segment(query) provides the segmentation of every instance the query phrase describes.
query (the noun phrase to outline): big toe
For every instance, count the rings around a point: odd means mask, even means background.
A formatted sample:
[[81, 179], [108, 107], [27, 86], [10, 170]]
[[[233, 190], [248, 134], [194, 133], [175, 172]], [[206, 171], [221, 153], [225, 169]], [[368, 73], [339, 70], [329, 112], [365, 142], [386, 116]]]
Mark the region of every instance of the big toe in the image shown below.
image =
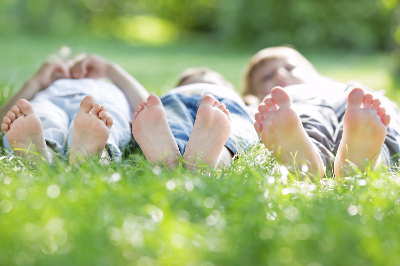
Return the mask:
[[16, 103], [16, 105], [20, 110], [23, 115], [29, 115], [34, 113], [34, 111], [31, 105], [27, 100], [23, 99], [19, 99]]
[[271, 96], [274, 102], [280, 107], [290, 107], [291, 105], [291, 101], [290, 97], [283, 89], [279, 87], [275, 87], [271, 92]]
[[80, 105], [79, 112], [82, 112], [89, 113], [92, 109], [95, 103], [95, 99], [91, 96], [86, 96], [82, 101]]
[[209, 105], [213, 106], [216, 100], [214, 96], [210, 94], [206, 94], [201, 101], [200, 106], [203, 105]]
[[151, 107], [155, 105], [161, 104], [161, 102], [160, 98], [155, 95], [150, 95], [147, 99], [147, 103], [149, 107]]
[[365, 93], [364, 92], [361, 88], [355, 88], [349, 93], [347, 101], [348, 105], [352, 105], [355, 106], [360, 107], [364, 100]]

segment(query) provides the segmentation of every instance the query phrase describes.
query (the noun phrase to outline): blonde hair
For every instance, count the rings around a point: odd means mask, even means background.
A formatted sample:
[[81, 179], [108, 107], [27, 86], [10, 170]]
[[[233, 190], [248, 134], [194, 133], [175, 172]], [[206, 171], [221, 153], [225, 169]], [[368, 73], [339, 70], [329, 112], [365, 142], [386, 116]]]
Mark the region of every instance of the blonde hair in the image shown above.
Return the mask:
[[252, 77], [256, 68], [263, 64], [276, 59], [286, 58], [291, 57], [295, 57], [300, 60], [304, 67], [311, 71], [318, 73], [312, 64], [302, 55], [296, 50], [292, 48], [284, 46], [279, 46], [277, 47], [272, 47], [261, 50], [254, 55], [250, 60], [245, 71], [243, 82], [243, 96], [250, 95], [256, 95], [252, 81]]
[[[180, 86], [195, 83], [208, 83], [213, 84], [220, 85], [231, 88], [232, 89], [234, 88], [232, 84], [226, 80], [224, 76], [221, 74], [208, 68], [204, 67], [201, 67], [197, 68], [189, 68], [183, 71], [178, 77], [178, 82], [177, 86]], [[196, 79], [197, 77], [197, 81], [196, 81], [190, 81], [191, 78]]]

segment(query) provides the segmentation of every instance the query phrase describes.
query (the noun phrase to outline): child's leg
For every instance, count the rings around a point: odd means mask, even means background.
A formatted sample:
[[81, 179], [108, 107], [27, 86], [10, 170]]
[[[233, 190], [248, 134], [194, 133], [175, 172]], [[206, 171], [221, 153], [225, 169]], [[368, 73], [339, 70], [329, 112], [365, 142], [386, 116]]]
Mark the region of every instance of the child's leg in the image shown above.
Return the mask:
[[[66, 135], [68, 128], [69, 119], [67, 115], [63, 110], [53, 103], [45, 98], [40, 97], [32, 100], [28, 105], [33, 109], [36, 116], [40, 119], [41, 123], [40, 128], [42, 128], [42, 133], [45, 140], [46, 148], [44, 154], [45, 155], [41, 154], [46, 160], [51, 161], [52, 155], [52, 150], [55, 150], [58, 154], [63, 154]], [[7, 135], [5, 135], [4, 140], [5, 148], [9, 148], [9, 146], [15, 141], [12, 139], [10, 139], [11, 143], [7, 140]], [[32, 129], [29, 127], [24, 127], [24, 129], [20, 131], [14, 131], [23, 136], [27, 131], [28, 133], [27, 129]], [[23, 150], [16, 153], [25, 157]], [[20, 119], [18, 123], [24, 123], [21, 121], [26, 121], [26, 119]], [[26, 101], [22, 99], [22, 103], [26, 105]], [[16, 134], [9, 134], [10, 137], [14, 135]], [[33, 142], [34, 139], [29, 135]]]
[[168, 124], [178, 146], [181, 155], [183, 155], [185, 151], [189, 138], [194, 126], [197, 110], [201, 100], [201, 95], [193, 95], [168, 94], [160, 99], [161, 100], [165, 109]]
[[[175, 149], [169, 149], [169, 155], [174, 154], [170, 158], [174, 165], [177, 162], [171, 158], [176, 158], [185, 153], [185, 155], [192, 154], [189, 159], [189, 168], [193, 161], [197, 154], [197, 149], [198, 143], [196, 135], [212, 136], [212, 134], [207, 133], [205, 129], [198, 122], [198, 134], [191, 135], [192, 130], [194, 134], [194, 128], [195, 121], [202, 98], [200, 95], [190, 95], [170, 94], [165, 96], [161, 99], [165, 109], [166, 117], [169, 126], [162, 127], [173, 133], [174, 143], [179, 147], [178, 154]], [[234, 107], [235, 105], [221, 98], [221, 103], [224, 103], [235, 111], [231, 115], [235, 118], [233, 122], [236, 126], [228, 140], [222, 146], [222, 148], [212, 151], [214, 159], [211, 160], [210, 165], [217, 166], [220, 162], [227, 166], [231, 163], [233, 155], [237, 153], [236, 143], [242, 148], [246, 148], [241, 144], [241, 137], [244, 138], [243, 142], [250, 143], [254, 140], [258, 140], [258, 137], [252, 128], [252, 121], [251, 117], [246, 118], [242, 113], [246, 112], [239, 106]], [[140, 146], [148, 145], [145, 141], [142, 141], [134, 134], [135, 139], [139, 142]], [[210, 153], [202, 148], [206, 147], [202, 143], [201, 147], [203, 154], [198, 157], [202, 157]], [[198, 117], [204, 122], [209, 123], [210, 122], [202, 115]], [[226, 121], [226, 115], [224, 111], [218, 110], [223, 114], [222, 118]], [[152, 138], [154, 130], [147, 134]], [[191, 140], [191, 145], [187, 147], [190, 136]], [[155, 150], [160, 151], [159, 146], [155, 146]], [[248, 139], [249, 132], [253, 137]], [[168, 134], [160, 134], [161, 137]], [[229, 137], [229, 131], [223, 131], [224, 133], [228, 132]], [[247, 122], [245, 127], [243, 122]], [[211, 137], [206, 140], [211, 141]], [[172, 139], [167, 142], [172, 143]], [[189, 148], [189, 152], [185, 151]], [[166, 138], [162, 141], [167, 141]]]
[[160, 99], [154, 95], [150, 95], [146, 102], [141, 102], [136, 109], [132, 123], [132, 132], [133, 136], [143, 152], [147, 160], [154, 162], [159, 162], [164, 163], [172, 167], [176, 166], [178, 157], [180, 157], [180, 153], [176, 142], [169, 126], [168, 123], [165, 111]]
[[69, 118], [65, 111], [57, 105], [45, 98], [40, 97], [34, 99], [30, 102], [33, 108], [40, 119], [42, 121], [44, 136], [47, 146], [49, 147], [57, 153], [61, 155], [64, 155], [65, 142], [68, 129], [69, 122]]
[[[120, 102], [116, 101], [112, 104], [110, 100], [106, 101], [93, 95], [86, 95], [91, 96], [95, 99], [98, 104], [102, 106], [104, 110], [107, 110], [108, 115], [112, 117], [113, 121], [112, 130], [110, 130], [110, 134], [106, 144], [106, 147], [104, 155], [107, 155], [107, 160], [111, 159], [118, 162], [122, 154], [122, 149], [128, 145], [132, 137], [130, 121], [130, 111], [129, 106], [123, 106]], [[68, 108], [67, 112], [73, 121], [70, 123], [67, 135], [67, 146], [69, 150], [72, 144], [74, 128], [74, 118], [77, 116], [79, 108]], [[72, 101], [75, 102], [76, 98]]]
[[69, 157], [70, 163], [82, 162], [87, 158], [94, 154], [103, 152], [104, 149], [110, 134], [110, 130], [113, 124], [113, 118], [109, 115], [104, 107], [95, 102], [95, 99], [91, 96], [86, 96], [82, 101], [78, 112], [74, 121], [74, 128], [72, 142], [70, 150], [70, 155]]
[[67, 148], [70, 150], [72, 143], [74, 128], [74, 120], [78, 113], [82, 100], [87, 96], [93, 97], [97, 103], [107, 109], [107, 113], [113, 118], [113, 130], [111, 130], [106, 146], [106, 149], [109, 154], [114, 160], [118, 160], [122, 154], [121, 149], [128, 145], [131, 140], [131, 126], [130, 124], [132, 111], [123, 93], [114, 85], [108, 82], [98, 80], [82, 79], [75, 80], [71, 79], [67, 80], [59, 81], [50, 88], [55, 97], [50, 98], [51, 101], [62, 108], [69, 118], [66, 136]]
[[214, 96], [209, 94], [204, 96], [197, 112], [195, 123], [183, 156], [185, 160], [187, 168], [192, 169], [194, 168], [198, 159], [203, 159], [210, 167], [216, 167], [219, 158], [226, 142], [231, 132], [229, 113], [225, 105], [216, 100]]
[[344, 176], [349, 165], [349, 161], [357, 166], [361, 168], [370, 167], [374, 168], [379, 160], [379, 156], [386, 137], [388, 126], [391, 118], [386, 113], [385, 108], [380, 107], [381, 102], [373, 97], [371, 94], [366, 94], [361, 88], [355, 88], [350, 93], [347, 100], [347, 106], [343, 121], [343, 133], [336, 156], [334, 169], [336, 178], [339, 178]]
[[239, 156], [247, 150], [253, 145], [259, 143], [259, 138], [258, 134], [254, 129], [254, 112], [253, 108], [245, 106], [244, 102], [239, 102], [236, 100], [226, 98], [218, 99], [223, 105], [224, 103], [229, 112], [231, 123], [231, 132], [229, 137], [225, 144], [225, 148], [223, 149], [223, 153], [221, 153], [220, 158], [229, 158], [229, 160], [225, 160], [223, 163], [228, 166], [227, 162], [232, 162], [233, 156]]
[[297, 167], [301, 169], [303, 165], [306, 165], [309, 173], [316, 177], [321, 178], [324, 174], [324, 165], [321, 157], [307, 133], [303, 127], [302, 122], [299, 116], [291, 107], [291, 100], [288, 94], [280, 88], [274, 88], [271, 93], [271, 98], [266, 98], [264, 102], [259, 107], [260, 112], [255, 115], [256, 121], [254, 125], [256, 130], [260, 135], [261, 139], [266, 147], [270, 150], [277, 161], [284, 165], [289, 166], [293, 169]]
[[[177, 160], [183, 153], [187, 154], [186, 149], [195, 122], [196, 114], [201, 97], [175, 94], [171, 94], [162, 98], [162, 104], [155, 95], [150, 96], [147, 102], [143, 102], [138, 108], [132, 124], [132, 129], [133, 135], [144, 153], [146, 158], [151, 161], [167, 163], [171, 167], [176, 166]], [[222, 153], [221, 158], [225, 163], [232, 158], [228, 149], [226, 154]], [[196, 138], [192, 138], [193, 145], [188, 146], [189, 151], [195, 147], [194, 142]], [[216, 157], [218, 158], [221, 152], [221, 147]], [[191, 156], [190, 160], [195, 159]], [[228, 157], [223, 155], [229, 154]], [[198, 126], [199, 130], [202, 127]], [[200, 132], [205, 134], [207, 132]]]
[[222, 149], [216, 162], [214, 160], [213, 165], [215, 166], [220, 165], [227, 166], [231, 164], [233, 160], [233, 157], [245, 151], [252, 145], [259, 141], [258, 134], [254, 130], [253, 124], [254, 120], [250, 112], [246, 108], [245, 104], [241, 102], [227, 98], [217, 98], [223, 107], [225, 105], [228, 111], [230, 119], [230, 128], [231, 128], [229, 136]]
[[[386, 97], [380, 92], [370, 91], [364, 91], [369, 94], [372, 94], [374, 98], [378, 98], [381, 102], [381, 106], [384, 106], [387, 114], [390, 114], [391, 120], [389, 125], [387, 131], [386, 137], [376, 164], [376, 166], [381, 165], [391, 167], [395, 166], [399, 163], [400, 159], [400, 112], [398, 108], [397, 104], [390, 100]], [[343, 120], [345, 113], [347, 102], [347, 96], [346, 99], [340, 106], [338, 110], [339, 124], [335, 137], [336, 141], [335, 146], [335, 152], [337, 152], [339, 146], [343, 136]]]
[[24, 157], [28, 157], [35, 161], [39, 159], [36, 155], [36, 152], [47, 161], [51, 162], [51, 155], [48, 150], [46, 144], [43, 132], [43, 129], [41, 121], [33, 109], [31, 104], [27, 101], [20, 98], [3, 119], [3, 123], [1, 124], [1, 128], [5, 135], [9, 144], [17, 155]]

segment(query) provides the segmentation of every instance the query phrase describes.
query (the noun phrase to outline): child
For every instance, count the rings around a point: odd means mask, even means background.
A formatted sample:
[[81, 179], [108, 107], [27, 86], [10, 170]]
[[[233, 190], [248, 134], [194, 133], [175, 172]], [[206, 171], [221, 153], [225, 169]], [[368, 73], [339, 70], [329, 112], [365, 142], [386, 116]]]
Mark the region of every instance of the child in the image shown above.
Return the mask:
[[[28, 80], [21, 90], [1, 109], [1, 113], [4, 117], [1, 128], [4, 133], [5, 148], [11, 147], [17, 155], [35, 160], [41, 157], [51, 163], [53, 155], [52, 149], [63, 155], [65, 145], [70, 150], [69, 163], [80, 162], [97, 152], [118, 159], [121, 154], [120, 148], [124, 147], [130, 140], [130, 121], [132, 106], [136, 106], [141, 100], [146, 99], [149, 94], [136, 80], [116, 64], [96, 55], [90, 55], [68, 61], [59, 57], [44, 63], [32, 78]], [[94, 79], [109, 78], [114, 84]], [[105, 145], [109, 154], [103, 153]]]
[[[350, 85], [334, 82], [320, 75], [308, 60], [295, 50], [287, 47], [272, 47], [260, 51], [251, 59], [245, 75], [244, 90], [245, 97], [249, 96], [250, 102], [262, 101], [258, 108], [259, 112], [255, 116], [256, 121], [254, 127], [259, 134], [265, 146], [270, 150], [277, 161], [293, 169], [300, 168], [317, 177], [323, 177], [326, 168], [333, 169], [336, 177], [343, 177], [353, 164], [363, 170], [370, 165], [373, 169], [380, 164], [391, 166], [398, 160], [397, 155], [400, 151], [399, 146], [399, 117], [396, 105], [381, 95], [382, 105], [377, 95], [360, 84], [355, 87]], [[391, 117], [383, 106], [385, 106], [394, 117], [391, 127], [388, 127]]]
[[183, 71], [178, 77], [178, 82], [177, 87], [179, 87], [185, 85], [199, 83], [207, 83], [212, 84], [219, 85], [233, 89], [234, 89], [233, 85], [229, 82], [227, 81], [223, 75], [208, 68], [204, 67], [199, 67], [201, 68], [189, 68]]
[[216, 167], [221, 163], [228, 165], [239, 150], [246, 150], [250, 145], [258, 140], [258, 136], [252, 125], [254, 121], [251, 116], [246, 110], [246, 106], [240, 96], [233, 90], [233, 86], [220, 74], [205, 68], [185, 70], [180, 76], [179, 87], [172, 90], [160, 99], [156, 96], [152, 95], [137, 107], [132, 124], [133, 135], [148, 160], [155, 162], [162, 162], [172, 167], [176, 166], [178, 157], [184, 156], [184, 166], [190, 169], [196, 168], [198, 159], [203, 159], [210, 167]]

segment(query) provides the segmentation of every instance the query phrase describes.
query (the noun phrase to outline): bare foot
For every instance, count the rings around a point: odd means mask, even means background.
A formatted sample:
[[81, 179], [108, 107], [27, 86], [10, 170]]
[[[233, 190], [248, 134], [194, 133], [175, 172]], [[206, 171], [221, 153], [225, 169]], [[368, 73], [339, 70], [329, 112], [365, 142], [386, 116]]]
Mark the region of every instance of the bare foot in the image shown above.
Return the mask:
[[90, 96], [86, 96], [82, 101], [78, 112], [74, 121], [74, 126], [73, 137], [70, 151], [69, 162], [71, 163], [81, 162], [96, 153], [101, 153], [104, 149], [110, 134], [110, 129], [113, 123], [113, 119], [108, 114], [106, 108], [96, 103], [94, 98]]
[[30, 103], [23, 99], [19, 99], [3, 119], [3, 123], [1, 124], [1, 128], [4, 133], [5, 134], [10, 145], [18, 156], [24, 157], [28, 156], [33, 160], [37, 160], [38, 156], [31, 156], [30, 155], [39, 153], [39, 155], [49, 162], [51, 157], [46, 145], [43, 133], [43, 129], [41, 121], [34, 111]]
[[218, 159], [231, 132], [229, 112], [224, 104], [220, 104], [212, 95], [208, 94], [203, 97], [198, 110], [194, 126], [185, 150], [184, 156], [186, 163], [186, 167], [189, 169], [194, 169], [196, 164], [196, 160], [201, 159], [205, 161], [209, 166], [213, 167], [217, 166]]
[[349, 165], [348, 161], [352, 162], [358, 167], [362, 168], [371, 166], [374, 167], [378, 158], [387, 133], [387, 127], [390, 122], [390, 118], [385, 109], [380, 107], [381, 102], [370, 94], [365, 94], [363, 90], [359, 88], [355, 88], [350, 93], [347, 100], [347, 106], [344, 118], [343, 132], [343, 136], [339, 146], [335, 160], [334, 169], [335, 176], [339, 178], [344, 176], [344, 170]]
[[165, 111], [160, 99], [154, 95], [150, 95], [147, 100], [147, 102], [142, 101], [137, 107], [136, 110], [132, 124], [132, 133], [136, 141], [139, 145], [147, 160], [154, 162], [159, 162], [167, 164], [170, 168], [176, 166], [177, 162], [177, 158], [181, 156], [180, 152], [174, 137], [168, 124]]
[[291, 100], [288, 94], [280, 88], [276, 87], [271, 92], [271, 98], [266, 98], [263, 103], [259, 105], [259, 112], [255, 116], [256, 121], [254, 126], [262, 141], [278, 162], [293, 169], [300, 168], [304, 165], [307, 165], [309, 173], [316, 177], [322, 177], [324, 174], [324, 168], [322, 160], [304, 129], [298, 115], [291, 108]]

